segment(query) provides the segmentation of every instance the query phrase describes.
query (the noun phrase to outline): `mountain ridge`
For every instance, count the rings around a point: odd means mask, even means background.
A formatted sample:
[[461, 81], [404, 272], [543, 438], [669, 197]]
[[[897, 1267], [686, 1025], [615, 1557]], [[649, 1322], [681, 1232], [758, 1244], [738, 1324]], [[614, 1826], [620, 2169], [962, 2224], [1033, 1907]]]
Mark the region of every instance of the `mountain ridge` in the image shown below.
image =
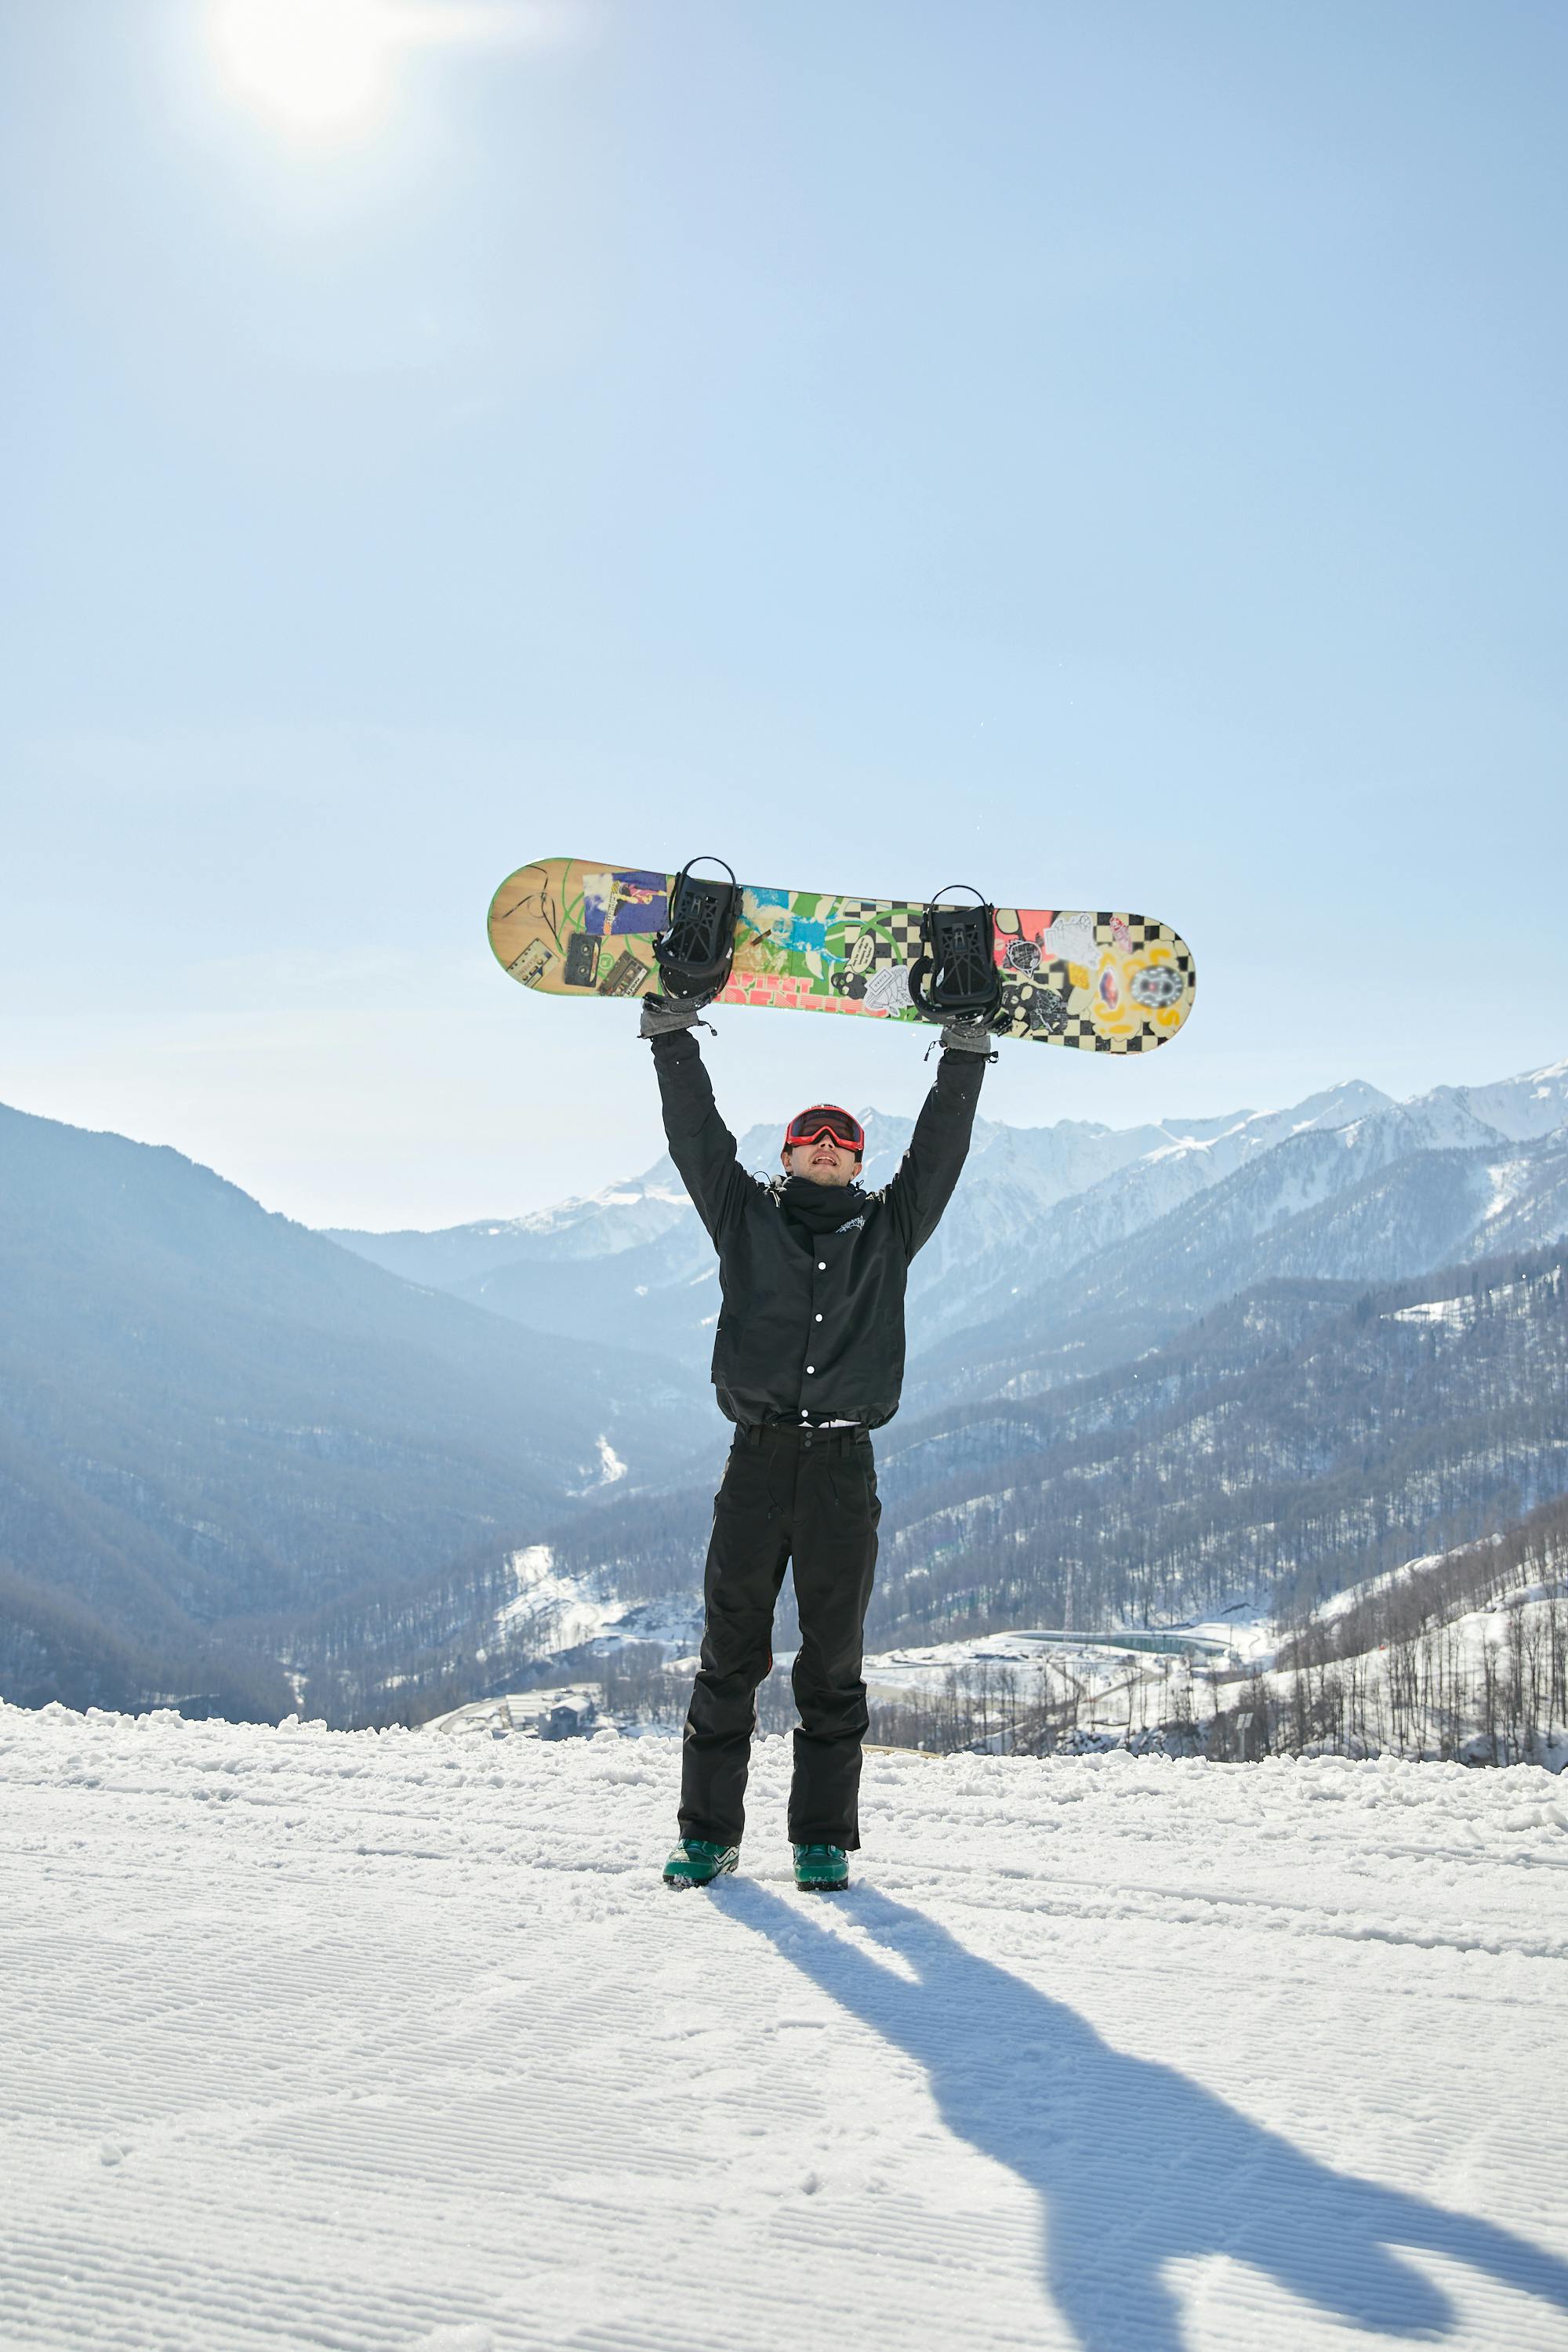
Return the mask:
[[[918, 1348], [963, 1346], [963, 1336], [1015, 1313], [1026, 1296], [1051, 1302], [1050, 1283], [1083, 1273], [1186, 1208], [1202, 1225], [1204, 1199], [1217, 1192], [1233, 1212], [1233, 1237], [1239, 1247], [1249, 1213], [1258, 1239], [1307, 1204], [1279, 1189], [1290, 1173], [1322, 1199], [1355, 1187], [1368, 1172], [1419, 1152], [1531, 1142], [1568, 1119], [1568, 1061], [1479, 1087], [1437, 1087], [1400, 1105], [1363, 1081], [1352, 1078], [1281, 1109], [1148, 1123], [1124, 1130], [1072, 1119], [1027, 1129], [977, 1118], [974, 1144], [949, 1213], [910, 1271], [910, 1310]], [[340, 1244], [543, 1332], [613, 1329], [691, 1372], [705, 1370], [717, 1304], [710, 1247], [666, 1155], [637, 1176], [529, 1219], [383, 1237], [334, 1228]], [[868, 1110], [867, 1182], [873, 1187], [892, 1174], [913, 1122]], [[781, 1128], [763, 1123], [738, 1139], [742, 1164], [766, 1171], [776, 1158]]]

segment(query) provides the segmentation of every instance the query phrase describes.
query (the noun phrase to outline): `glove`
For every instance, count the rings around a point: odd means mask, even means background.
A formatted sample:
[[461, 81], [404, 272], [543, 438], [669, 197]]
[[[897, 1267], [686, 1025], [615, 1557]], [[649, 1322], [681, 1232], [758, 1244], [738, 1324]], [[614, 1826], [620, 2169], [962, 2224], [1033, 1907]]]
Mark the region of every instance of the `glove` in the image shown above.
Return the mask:
[[702, 1000], [652, 993], [642, 998], [639, 1036], [647, 1040], [698, 1026]]
[[983, 1017], [971, 1014], [953, 1016], [941, 1030], [939, 1043], [943, 1049], [984, 1055], [989, 1062], [997, 1059], [992, 1041], [992, 1034]]

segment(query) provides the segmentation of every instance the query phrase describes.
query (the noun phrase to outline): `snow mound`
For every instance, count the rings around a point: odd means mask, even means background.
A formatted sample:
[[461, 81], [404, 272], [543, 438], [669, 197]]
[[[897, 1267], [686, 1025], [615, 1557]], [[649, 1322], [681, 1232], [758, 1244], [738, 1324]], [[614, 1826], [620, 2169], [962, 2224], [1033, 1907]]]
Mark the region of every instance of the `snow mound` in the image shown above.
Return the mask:
[[0, 2342], [12, 2348], [149, 2345], [201, 2351], [791, 2352], [817, 2329], [853, 2347], [1194, 2352], [1275, 2344], [1305, 2352], [1415, 2336], [1465, 2352], [1546, 2352], [1568, 2341], [1568, 2116], [1552, 2089], [1568, 2020], [1568, 1803], [1546, 1772], [1325, 1760], [1228, 1768], [1112, 1754], [1069, 1762], [869, 1754], [856, 1888], [835, 1902], [796, 1896], [787, 1873], [784, 1742], [759, 1745], [743, 1875], [708, 1894], [668, 1894], [656, 1874], [671, 1831], [679, 1759], [651, 1741], [456, 1741], [412, 1732], [336, 1734], [0, 1707]]

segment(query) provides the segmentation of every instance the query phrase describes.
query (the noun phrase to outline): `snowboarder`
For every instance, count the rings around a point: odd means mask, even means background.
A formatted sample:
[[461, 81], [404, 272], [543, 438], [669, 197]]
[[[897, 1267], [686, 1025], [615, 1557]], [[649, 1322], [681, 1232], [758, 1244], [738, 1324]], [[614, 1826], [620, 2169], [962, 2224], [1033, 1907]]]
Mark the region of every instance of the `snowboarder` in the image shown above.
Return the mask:
[[702, 1885], [737, 1867], [757, 1686], [771, 1669], [773, 1617], [785, 1567], [793, 1559], [802, 1640], [792, 1678], [798, 1716], [789, 1818], [796, 1885], [825, 1893], [848, 1885], [847, 1853], [859, 1845], [857, 1801], [868, 1715], [862, 1671], [863, 1626], [872, 1586], [879, 1513], [870, 1433], [897, 1412], [904, 1361], [903, 1301], [909, 1263], [934, 1231], [962, 1171], [992, 1038], [982, 1018], [953, 1018], [942, 1029], [939, 1069], [897, 1174], [875, 1192], [859, 1188], [865, 1138], [860, 1123], [836, 1104], [816, 1103], [789, 1123], [779, 1173], [770, 1182], [746, 1173], [718, 1109], [695, 1036], [698, 1000], [658, 995], [643, 998], [640, 1035], [651, 1040], [669, 1151], [718, 1253], [721, 1298], [711, 1370], [720, 1408], [737, 1427], [716, 1505], [706, 1565], [704, 1639], [684, 1733], [680, 1837], [664, 1868], [667, 1884]]

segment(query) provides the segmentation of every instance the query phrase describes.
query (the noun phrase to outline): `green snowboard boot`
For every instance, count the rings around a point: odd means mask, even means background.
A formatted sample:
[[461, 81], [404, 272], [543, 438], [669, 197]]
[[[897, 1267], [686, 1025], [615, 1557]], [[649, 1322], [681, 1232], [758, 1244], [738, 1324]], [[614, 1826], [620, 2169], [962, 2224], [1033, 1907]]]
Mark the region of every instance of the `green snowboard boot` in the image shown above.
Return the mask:
[[671, 1851], [663, 1870], [664, 1884], [673, 1886], [703, 1885], [722, 1874], [733, 1873], [738, 1865], [738, 1847], [703, 1840], [681, 1839]]
[[802, 1890], [826, 1893], [846, 1890], [849, 1884], [847, 1853], [844, 1848], [829, 1843], [808, 1843], [793, 1846], [795, 1885]]

